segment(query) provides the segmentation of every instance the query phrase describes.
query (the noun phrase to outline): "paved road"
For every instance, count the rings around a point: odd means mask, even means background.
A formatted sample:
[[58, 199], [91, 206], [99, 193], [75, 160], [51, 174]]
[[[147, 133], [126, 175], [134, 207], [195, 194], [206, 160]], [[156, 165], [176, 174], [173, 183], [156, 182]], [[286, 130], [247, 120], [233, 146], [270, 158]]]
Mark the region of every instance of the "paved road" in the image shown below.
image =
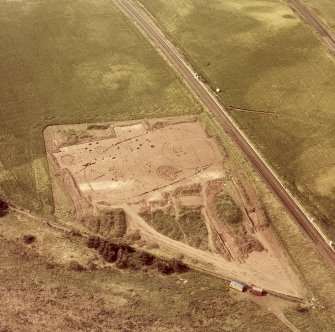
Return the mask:
[[299, 16], [316, 30], [324, 40], [327, 44], [331, 51], [335, 53], [335, 37], [330, 28], [329, 28], [316, 16], [307, 8], [303, 2], [304, 1], [296, 0], [290, 0], [289, 2], [292, 8]]
[[202, 102], [215, 116], [223, 128], [237, 144], [263, 178], [272, 191], [284, 205], [287, 210], [293, 217], [307, 238], [311, 240], [317, 250], [335, 272], [335, 253], [313, 225], [300, 207], [290, 195], [265, 163], [254, 148], [252, 147], [243, 134], [232, 121], [222, 106], [216, 100], [214, 96], [199, 80], [194, 77], [194, 73], [186, 63], [157, 29], [149, 23], [135, 7], [126, 0], [116, 0], [115, 3], [121, 8], [161, 51], [168, 60], [182, 76], [189, 86]]

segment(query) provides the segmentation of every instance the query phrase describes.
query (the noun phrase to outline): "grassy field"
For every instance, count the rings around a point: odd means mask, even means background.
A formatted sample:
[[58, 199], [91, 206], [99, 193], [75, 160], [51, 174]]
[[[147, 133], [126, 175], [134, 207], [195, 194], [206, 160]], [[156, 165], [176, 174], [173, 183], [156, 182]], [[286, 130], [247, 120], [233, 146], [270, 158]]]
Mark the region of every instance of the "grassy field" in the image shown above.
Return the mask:
[[[2, 76], [0, 82], [0, 194], [7, 196], [18, 204], [47, 213], [53, 209], [42, 132], [47, 125], [65, 123], [91, 122], [192, 113], [201, 110], [170, 69], [134, 27], [107, 1], [60, 1], [55, 2], [40, 1], [28, 2], [1, 1], [0, 6], [0, 63]], [[245, 298], [237, 299], [221, 280], [192, 271], [180, 276], [188, 281], [185, 285], [174, 275], [164, 277], [137, 271], [121, 271], [112, 269], [76, 271], [66, 269], [61, 263], [69, 259], [93, 255], [79, 240], [65, 234], [56, 234], [48, 227], [36, 226], [11, 214], [0, 220], [0, 244], [1, 278], [0, 297], [3, 304], [0, 309], [0, 330], [28, 330], [51, 329], [71, 331], [85, 330], [150, 331], [263, 331], [283, 331], [287, 329], [273, 314]], [[335, 321], [333, 310], [335, 303], [333, 277], [278, 203], [258, 178], [257, 183], [272, 224], [301, 273], [309, 288], [309, 295], [318, 297], [316, 308], [300, 314], [293, 307], [287, 308], [287, 316], [304, 331], [331, 331]], [[235, 169], [248, 167], [235, 149], [216, 127], [226, 149], [236, 156]], [[26, 234], [36, 235], [36, 242], [30, 247], [22, 243], [21, 238]], [[191, 2], [179, 2], [184, 16]], [[314, 275], [318, 270], [318, 281]], [[57, 256], [60, 261], [52, 262]]]
[[287, 3], [271, 0], [258, 2], [247, 0], [187, 1], [139, 0], [157, 19], [160, 25], [197, 70], [213, 88], [218, 86], [222, 91], [218, 96], [225, 104], [242, 110], [231, 110], [232, 116], [255, 143], [284, 180], [317, 215], [317, 219], [335, 240], [335, 207], [333, 203], [335, 198], [335, 136], [334, 131], [335, 115], [334, 111], [335, 95], [335, 62], [324, 44], [318, 39], [313, 30], [294, 15]]
[[304, 2], [307, 6], [309, 8], [313, 10], [313, 12], [317, 14], [319, 18], [321, 18], [335, 33], [335, 5], [334, 1], [330, 0], [304, 0]]
[[200, 108], [174, 73], [141, 34], [137, 30], [111, 2], [106, 0], [93, 1], [81, 0], [52, 2], [44, 0], [35, 1], [1, 1], [0, 6], [0, 152], [0, 194], [21, 206], [47, 213], [52, 211], [53, 206], [42, 132], [47, 125], [93, 122], [196, 113]]

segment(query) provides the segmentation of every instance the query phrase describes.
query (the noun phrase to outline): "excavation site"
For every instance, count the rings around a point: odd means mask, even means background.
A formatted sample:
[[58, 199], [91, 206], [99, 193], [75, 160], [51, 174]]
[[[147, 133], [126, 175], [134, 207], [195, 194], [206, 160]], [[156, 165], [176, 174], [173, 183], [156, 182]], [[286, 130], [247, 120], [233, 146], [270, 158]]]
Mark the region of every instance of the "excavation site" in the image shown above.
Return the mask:
[[228, 166], [229, 156], [213, 137], [208, 135], [202, 124], [194, 117], [171, 118], [97, 124], [60, 125], [48, 127], [44, 133], [49, 164], [52, 177], [56, 211], [60, 195], [66, 195], [70, 199], [76, 220], [92, 232], [108, 240], [132, 238], [134, 247], [166, 257], [179, 255], [190, 266], [228, 279], [233, 278], [278, 293], [294, 296], [301, 296], [303, 288], [276, 236], [263, 209], [255, 188], [248, 178]]

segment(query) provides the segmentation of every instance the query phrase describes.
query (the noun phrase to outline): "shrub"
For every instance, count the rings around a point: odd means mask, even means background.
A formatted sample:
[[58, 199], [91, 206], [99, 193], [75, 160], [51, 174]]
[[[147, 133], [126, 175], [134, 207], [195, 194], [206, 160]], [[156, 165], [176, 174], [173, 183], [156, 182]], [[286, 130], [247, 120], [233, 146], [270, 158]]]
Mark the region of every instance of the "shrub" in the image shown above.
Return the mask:
[[173, 265], [171, 262], [162, 261], [158, 261], [156, 265], [158, 271], [163, 274], [170, 274], [174, 272]]
[[68, 269], [70, 270], [79, 271], [83, 271], [84, 269], [84, 267], [76, 261], [72, 260], [74, 261], [70, 261], [68, 265]]
[[97, 237], [89, 237], [86, 243], [86, 244], [88, 248], [92, 248], [96, 250], [99, 247], [100, 243], [100, 239]]
[[22, 241], [26, 244], [32, 244], [34, 241], [35, 243], [36, 237], [33, 235], [24, 235], [22, 239]]
[[164, 274], [168, 274], [176, 272], [184, 272], [188, 270], [187, 266], [179, 259], [175, 258], [169, 261], [158, 259], [153, 255], [146, 252], [138, 251], [126, 244], [118, 244], [95, 237], [90, 237], [87, 241], [87, 247], [97, 250], [104, 260], [110, 263], [115, 263], [116, 268], [124, 269], [128, 268], [136, 270], [150, 267], [151, 266]]
[[68, 235], [75, 237], [81, 237], [83, 236], [80, 232], [75, 230], [72, 230], [68, 232]]
[[116, 261], [118, 257], [119, 247], [119, 246], [110, 242], [105, 242], [105, 240], [103, 246], [99, 247], [100, 251], [99, 253], [100, 253], [107, 262], [111, 263]]
[[179, 273], [185, 272], [188, 271], [188, 267], [180, 260], [174, 258], [174, 259], [171, 260], [171, 263], [173, 267], [174, 272]]
[[0, 200], [0, 217], [1, 217], [5, 216], [8, 212], [9, 208], [8, 204], [5, 202]]
[[303, 304], [299, 304], [295, 306], [296, 311], [297, 311], [301, 313], [307, 313], [309, 312], [309, 308], [305, 305]]
[[156, 258], [152, 255], [146, 252], [142, 252], [141, 254], [140, 252], [139, 259], [142, 264], [143, 265], [147, 266], [151, 266], [153, 263], [155, 259]]
[[125, 252], [120, 251], [118, 255], [117, 259], [115, 263], [116, 267], [121, 269], [125, 269], [129, 267], [129, 254], [128, 254]]
[[98, 265], [96, 263], [92, 262], [91, 261], [88, 265], [88, 269], [91, 271], [97, 270], [98, 269]]

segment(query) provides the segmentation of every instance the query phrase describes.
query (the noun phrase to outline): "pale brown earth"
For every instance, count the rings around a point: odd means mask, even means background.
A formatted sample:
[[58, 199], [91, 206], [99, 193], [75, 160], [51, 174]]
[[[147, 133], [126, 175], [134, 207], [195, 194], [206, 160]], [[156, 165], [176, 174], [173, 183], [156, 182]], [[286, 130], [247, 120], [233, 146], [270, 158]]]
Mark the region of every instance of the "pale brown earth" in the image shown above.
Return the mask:
[[[48, 127], [45, 133], [48, 159], [57, 182], [65, 189], [71, 198], [78, 219], [88, 214], [96, 214], [107, 209], [121, 208], [125, 211], [127, 219], [127, 234], [139, 230], [141, 237], [140, 245], [146, 249], [159, 248], [152, 251], [170, 255], [183, 255], [186, 262], [199, 269], [227, 278], [235, 279], [262, 287], [268, 290], [297, 297], [303, 297], [304, 289], [271, 228], [266, 226], [257, 194], [250, 184], [238, 174], [233, 174], [225, 165], [225, 158], [215, 139], [208, 137], [196, 119], [175, 119], [136, 121], [114, 124], [95, 130], [86, 130], [84, 125]], [[169, 212], [177, 220], [181, 207], [200, 208], [207, 231], [208, 250], [202, 250], [197, 247], [189, 245], [187, 238], [193, 234], [184, 234], [184, 240], [177, 241], [159, 232], [149, 225], [142, 216], [159, 209]], [[213, 212], [213, 195], [217, 192], [229, 193], [243, 213], [243, 221], [237, 226], [232, 226], [221, 220]], [[74, 127], [76, 132], [81, 132], [77, 141], [68, 140], [66, 133]], [[188, 229], [196, 235], [197, 230]]]
[[177, 126], [169, 126], [155, 130], [147, 130], [144, 125], [139, 123], [128, 126], [114, 127], [116, 137], [103, 140], [63, 147], [54, 155], [61, 168], [69, 170], [83, 195], [90, 198], [93, 204], [103, 201], [115, 205], [122, 203], [128, 203], [141, 199], [154, 199], [160, 195], [160, 190], [176, 184], [181, 184], [192, 177], [213, 178], [218, 178], [223, 175], [221, 165], [222, 159], [218, 150], [199, 128], [196, 123], [184, 123]]

